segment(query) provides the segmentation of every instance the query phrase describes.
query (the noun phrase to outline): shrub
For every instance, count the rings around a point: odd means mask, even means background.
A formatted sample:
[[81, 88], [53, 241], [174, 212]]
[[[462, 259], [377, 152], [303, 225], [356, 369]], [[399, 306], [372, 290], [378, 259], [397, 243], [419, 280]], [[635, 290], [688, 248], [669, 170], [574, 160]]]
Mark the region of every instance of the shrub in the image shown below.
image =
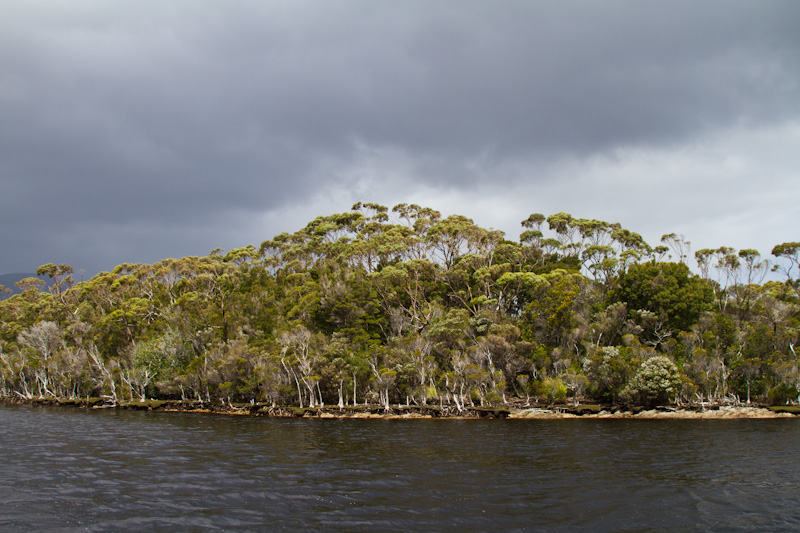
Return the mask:
[[566, 386], [560, 378], [546, 377], [539, 385], [540, 396], [546, 397], [550, 405], [552, 405], [558, 402], [563, 401], [567, 394], [568, 390]]
[[665, 356], [654, 356], [641, 364], [636, 374], [624, 389], [622, 396], [625, 401], [640, 404], [647, 407], [668, 403], [678, 390], [681, 385], [680, 373], [672, 360]]
[[768, 397], [771, 405], [786, 405], [790, 399], [798, 398], [798, 390], [793, 386], [789, 386], [784, 383], [780, 383], [768, 391]]

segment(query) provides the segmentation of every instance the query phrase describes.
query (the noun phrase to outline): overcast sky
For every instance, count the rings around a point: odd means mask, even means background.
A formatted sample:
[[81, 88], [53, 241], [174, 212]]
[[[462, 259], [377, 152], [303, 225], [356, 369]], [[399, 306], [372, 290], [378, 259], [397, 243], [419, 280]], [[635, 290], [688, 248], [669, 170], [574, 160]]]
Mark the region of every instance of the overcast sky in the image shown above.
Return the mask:
[[766, 257], [775, 243], [800, 240], [800, 1], [775, 1], [411, 1], [3, 0], [0, 6], [0, 273], [27, 272], [46, 262], [68, 263], [90, 275], [123, 262], [148, 262], [259, 243], [281, 232], [298, 230], [317, 215], [348, 211], [354, 202], [415, 203], [468, 216], [517, 240], [521, 221], [533, 212], [560, 213], [621, 223], [656, 245], [664, 233], [684, 234], [694, 249], [710, 247], [756, 248]]

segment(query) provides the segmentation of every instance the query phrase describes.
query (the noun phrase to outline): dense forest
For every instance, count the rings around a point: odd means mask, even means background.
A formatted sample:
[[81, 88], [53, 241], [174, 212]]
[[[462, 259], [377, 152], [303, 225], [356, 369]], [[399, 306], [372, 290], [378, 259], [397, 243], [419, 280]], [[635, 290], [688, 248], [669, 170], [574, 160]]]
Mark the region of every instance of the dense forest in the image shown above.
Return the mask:
[[669, 233], [653, 248], [638, 234], [615, 224], [558, 213], [548, 217], [535, 213], [525, 220], [519, 242], [508, 241], [502, 232], [482, 228], [464, 216], [443, 217], [433, 209], [403, 204], [394, 207], [357, 203], [350, 212], [318, 217], [293, 235], [284, 233], [255, 246], [148, 264], [125, 264], [76, 284], [70, 265], [45, 264], [36, 271], [52, 281], [29, 278], [18, 283], [20, 295], [0, 290], [0, 396], [31, 399], [103, 397], [114, 403], [147, 398], [179, 398], [211, 402], [258, 402], [305, 407], [362, 404], [447, 405], [458, 409], [514, 402], [533, 405], [586, 401], [623, 405], [705, 402], [798, 402], [800, 382], [796, 345], [800, 336], [800, 243], [777, 244], [768, 260], [755, 250], [705, 249], [692, 253], [685, 237]]

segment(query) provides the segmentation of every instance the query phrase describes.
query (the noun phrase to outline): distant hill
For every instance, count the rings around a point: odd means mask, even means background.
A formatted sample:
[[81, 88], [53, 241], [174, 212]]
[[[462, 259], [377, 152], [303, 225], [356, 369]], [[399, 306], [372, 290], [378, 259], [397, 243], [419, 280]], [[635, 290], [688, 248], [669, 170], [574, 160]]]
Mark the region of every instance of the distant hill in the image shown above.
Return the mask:
[[37, 277], [49, 284], [52, 280], [46, 276], [38, 276], [34, 273], [11, 273], [0, 275], [0, 285], [12, 290], [12, 294], [17, 294], [21, 292], [16, 285], [17, 282], [30, 277]]

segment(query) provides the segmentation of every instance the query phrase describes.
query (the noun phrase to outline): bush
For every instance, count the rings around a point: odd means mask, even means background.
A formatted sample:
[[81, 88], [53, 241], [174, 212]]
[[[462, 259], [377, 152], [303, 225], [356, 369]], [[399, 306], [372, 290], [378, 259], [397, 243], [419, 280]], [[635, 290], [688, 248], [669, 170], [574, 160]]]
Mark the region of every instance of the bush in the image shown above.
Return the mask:
[[681, 376], [674, 362], [666, 356], [654, 356], [641, 364], [636, 374], [623, 390], [622, 396], [623, 400], [632, 403], [638, 403], [644, 406], [649, 407], [670, 402], [681, 385]]
[[793, 386], [789, 386], [784, 383], [780, 383], [768, 391], [768, 397], [771, 405], [786, 405], [788, 401], [798, 397], [798, 390]]
[[567, 394], [568, 390], [566, 386], [560, 378], [546, 377], [539, 385], [539, 394], [547, 399], [550, 405], [552, 405], [558, 402], [563, 401]]

